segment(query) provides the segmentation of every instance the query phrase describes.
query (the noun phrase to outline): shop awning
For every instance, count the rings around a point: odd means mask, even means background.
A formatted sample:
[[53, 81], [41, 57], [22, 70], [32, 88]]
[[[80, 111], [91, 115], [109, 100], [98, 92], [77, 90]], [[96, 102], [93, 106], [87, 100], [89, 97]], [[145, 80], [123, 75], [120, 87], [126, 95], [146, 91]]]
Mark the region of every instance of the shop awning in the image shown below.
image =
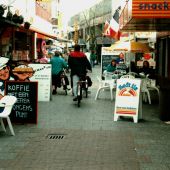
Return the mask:
[[42, 31], [38, 29], [31, 26], [29, 29], [30, 30], [37, 33], [37, 38], [48, 39], [50, 38], [56, 40], [60, 42], [72, 42], [70, 40], [63, 38], [58, 37], [54, 34], [49, 33], [45, 32]]
[[58, 37], [54, 34], [53, 34], [39, 30], [38, 28], [34, 28], [33, 26], [30, 26], [29, 30], [33, 32], [39, 33], [37, 35], [38, 38], [47, 39], [51, 38], [52, 39], [56, 40], [57, 38]]
[[145, 43], [137, 42], [128, 41], [126, 42], [119, 41], [117, 42], [110, 47], [111, 50], [114, 51], [127, 51], [137, 53], [148, 53], [154, 50], [149, 46], [149, 45]]
[[60, 42], [70, 42], [71, 43], [73, 41], [63, 38], [58, 38], [58, 36], [56, 40]]
[[169, 28], [170, 22], [170, 1], [159, 0], [155, 1], [151, 0], [129, 0], [126, 4], [120, 16], [119, 22], [121, 31], [131, 31], [129, 32], [138, 31], [170, 31], [170, 26]]

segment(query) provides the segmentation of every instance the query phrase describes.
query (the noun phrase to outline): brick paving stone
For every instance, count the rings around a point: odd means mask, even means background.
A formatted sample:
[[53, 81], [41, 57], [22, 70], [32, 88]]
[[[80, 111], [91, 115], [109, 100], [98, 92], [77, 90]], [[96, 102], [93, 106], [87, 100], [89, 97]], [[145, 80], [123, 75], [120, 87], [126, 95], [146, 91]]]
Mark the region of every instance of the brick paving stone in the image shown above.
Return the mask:
[[[31, 124], [13, 125], [16, 135], [15, 137], [11, 136], [7, 127], [7, 133], [0, 131], [0, 170], [170, 170], [170, 154], [169, 150], [170, 146], [170, 126], [159, 120], [159, 106], [156, 102], [151, 105], [147, 104], [143, 104], [143, 119], [136, 124], [130, 119], [121, 119], [117, 122], [113, 121], [114, 104], [115, 100], [111, 101], [109, 91], [105, 91], [101, 93], [99, 100], [94, 100], [98, 85], [96, 76], [100, 73], [100, 67], [99, 65], [94, 68], [93, 73], [89, 73], [93, 82], [93, 86], [89, 89], [90, 93], [88, 98], [83, 98], [80, 108], [79, 109], [75, 103], [73, 103], [71, 93], [66, 96], [61, 93], [58, 95], [52, 96], [52, 100], [48, 102], [38, 102], [38, 125]], [[63, 134], [65, 135], [63, 139], [49, 139], [46, 137], [50, 134]]]

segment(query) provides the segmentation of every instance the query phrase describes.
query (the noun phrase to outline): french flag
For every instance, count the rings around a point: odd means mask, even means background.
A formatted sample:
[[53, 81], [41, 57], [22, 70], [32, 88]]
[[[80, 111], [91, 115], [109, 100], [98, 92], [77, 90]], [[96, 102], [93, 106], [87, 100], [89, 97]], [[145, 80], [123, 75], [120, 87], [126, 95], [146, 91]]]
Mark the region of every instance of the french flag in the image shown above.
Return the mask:
[[109, 23], [108, 21], [105, 22], [104, 31], [103, 35], [114, 39], [117, 40], [121, 39], [120, 38], [119, 22], [119, 14], [120, 6], [115, 12], [115, 13]]
[[119, 40], [120, 38], [119, 24], [119, 23], [116, 22], [114, 18], [113, 17], [110, 21], [110, 37], [116, 39], [114, 40]]

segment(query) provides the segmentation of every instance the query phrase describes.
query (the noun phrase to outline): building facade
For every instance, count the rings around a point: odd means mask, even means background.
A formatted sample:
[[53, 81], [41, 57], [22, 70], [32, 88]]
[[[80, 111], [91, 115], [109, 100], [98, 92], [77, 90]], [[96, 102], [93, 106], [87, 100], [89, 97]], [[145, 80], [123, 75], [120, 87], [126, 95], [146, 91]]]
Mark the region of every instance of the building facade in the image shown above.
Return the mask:
[[[33, 60], [40, 57], [46, 53], [45, 46], [48, 40], [57, 38], [53, 31], [53, 26], [51, 21], [52, 17], [52, 6], [51, 1], [43, 2], [32, 0], [25, 0], [21, 1], [17, 0], [10, 3], [8, 1], [4, 1], [4, 4], [1, 5], [4, 10], [3, 14], [0, 17], [1, 22], [0, 29], [0, 56], [4, 56], [9, 57], [14, 61], [23, 60], [27, 61]], [[15, 20], [14, 15], [18, 17], [23, 19], [21, 23]], [[10, 18], [9, 12], [12, 16]]]
[[78, 43], [82, 46], [84, 50], [86, 49], [90, 50], [91, 49], [95, 49], [98, 57], [98, 61], [100, 62], [101, 52], [101, 47], [104, 46], [110, 46], [115, 40], [111, 38], [103, 36], [103, 32], [104, 26], [106, 21], [108, 21], [112, 18], [113, 14], [120, 4], [120, 2], [112, 0], [102, 0], [97, 3], [88, 9], [81, 12], [72, 17], [69, 22], [69, 26], [73, 28], [73, 31], [69, 32], [68, 35], [69, 39], [73, 39], [75, 42], [74, 38], [75, 30], [75, 22], [78, 26]]

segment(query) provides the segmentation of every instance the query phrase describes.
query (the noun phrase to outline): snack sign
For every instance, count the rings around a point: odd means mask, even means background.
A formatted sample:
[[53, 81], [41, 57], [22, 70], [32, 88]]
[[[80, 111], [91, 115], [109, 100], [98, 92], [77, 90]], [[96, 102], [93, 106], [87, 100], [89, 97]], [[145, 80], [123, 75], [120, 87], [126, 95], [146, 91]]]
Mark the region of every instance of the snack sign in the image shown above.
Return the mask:
[[115, 106], [114, 117], [114, 121], [117, 121], [120, 115], [121, 116], [127, 116], [132, 117], [134, 118], [134, 122], [137, 122], [138, 118], [139, 99], [140, 93], [140, 88], [141, 80], [139, 79], [135, 79], [123, 78], [117, 80], [116, 97]]

